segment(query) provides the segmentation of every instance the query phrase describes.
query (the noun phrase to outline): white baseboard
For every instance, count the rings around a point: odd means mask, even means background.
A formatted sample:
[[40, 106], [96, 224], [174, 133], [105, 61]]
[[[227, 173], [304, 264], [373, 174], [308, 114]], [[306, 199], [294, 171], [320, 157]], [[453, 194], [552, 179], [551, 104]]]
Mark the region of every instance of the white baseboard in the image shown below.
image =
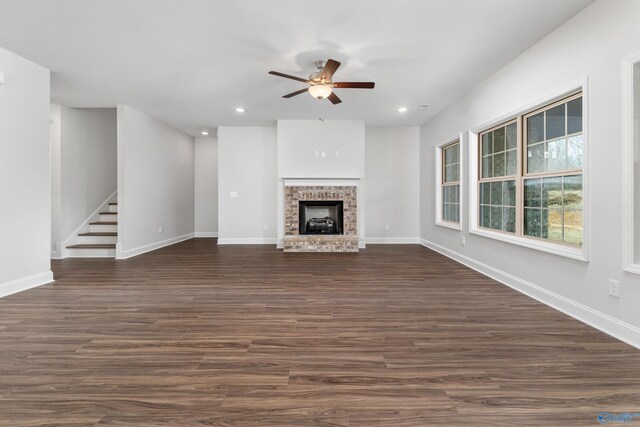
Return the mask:
[[366, 244], [420, 244], [420, 238], [416, 237], [366, 237]]
[[256, 245], [260, 244], [273, 245], [277, 245], [277, 238], [218, 238], [218, 245], [228, 245], [232, 244], [239, 245]]
[[0, 298], [19, 292], [40, 286], [54, 281], [52, 270], [37, 274], [14, 280], [0, 284]]
[[217, 238], [218, 236], [218, 232], [195, 232], [194, 235], [195, 238]]
[[171, 245], [187, 240], [194, 238], [194, 233], [188, 233], [188, 234], [149, 244], [135, 248], [126, 250], [122, 250], [122, 243], [116, 243], [116, 259], [127, 259], [136, 256]]
[[454, 251], [425, 239], [420, 239], [420, 244], [458, 262], [532, 298], [603, 332], [636, 348], [640, 349], [640, 329], [634, 326], [558, 294], [547, 290], [539, 286]]

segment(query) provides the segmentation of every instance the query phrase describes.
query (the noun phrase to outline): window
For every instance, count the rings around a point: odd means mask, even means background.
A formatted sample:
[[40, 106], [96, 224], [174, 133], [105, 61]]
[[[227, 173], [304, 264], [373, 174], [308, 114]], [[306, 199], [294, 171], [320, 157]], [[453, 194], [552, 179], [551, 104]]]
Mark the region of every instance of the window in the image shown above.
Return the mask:
[[441, 171], [442, 175], [441, 180], [441, 216], [442, 220], [454, 223], [460, 223], [460, 143], [457, 141], [441, 148], [442, 153], [441, 158]]
[[490, 229], [516, 236], [543, 240], [580, 247], [583, 242], [583, 196], [582, 173], [584, 157], [582, 94], [577, 93], [479, 133], [478, 144], [478, 187], [477, 224], [479, 228]]
[[624, 61], [623, 76], [623, 92], [624, 148], [623, 179], [622, 183], [623, 193], [623, 242], [624, 246], [623, 259], [625, 271], [633, 273], [640, 274], [640, 163], [638, 159], [640, 155], [640, 53]]
[[489, 130], [482, 134], [480, 140], [481, 145], [480, 150], [481, 156], [479, 194], [480, 205], [479, 226], [512, 233], [516, 232], [516, 183], [518, 151], [517, 130], [517, 122], [514, 121]]

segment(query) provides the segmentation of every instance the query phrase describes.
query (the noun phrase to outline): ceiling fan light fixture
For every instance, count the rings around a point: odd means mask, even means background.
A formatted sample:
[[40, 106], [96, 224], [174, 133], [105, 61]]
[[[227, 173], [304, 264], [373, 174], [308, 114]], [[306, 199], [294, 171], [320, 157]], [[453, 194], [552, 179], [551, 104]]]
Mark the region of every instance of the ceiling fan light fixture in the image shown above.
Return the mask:
[[310, 95], [317, 99], [322, 99], [326, 98], [331, 94], [333, 90], [331, 86], [324, 84], [317, 84], [309, 87], [308, 91], [309, 91]]

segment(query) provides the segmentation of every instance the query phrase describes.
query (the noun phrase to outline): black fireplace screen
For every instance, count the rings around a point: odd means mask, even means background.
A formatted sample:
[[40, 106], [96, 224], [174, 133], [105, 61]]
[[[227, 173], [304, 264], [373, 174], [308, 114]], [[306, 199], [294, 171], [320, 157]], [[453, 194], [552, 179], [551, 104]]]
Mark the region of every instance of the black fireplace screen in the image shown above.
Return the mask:
[[299, 234], [343, 234], [343, 201], [333, 201], [323, 200], [321, 201], [299, 201]]

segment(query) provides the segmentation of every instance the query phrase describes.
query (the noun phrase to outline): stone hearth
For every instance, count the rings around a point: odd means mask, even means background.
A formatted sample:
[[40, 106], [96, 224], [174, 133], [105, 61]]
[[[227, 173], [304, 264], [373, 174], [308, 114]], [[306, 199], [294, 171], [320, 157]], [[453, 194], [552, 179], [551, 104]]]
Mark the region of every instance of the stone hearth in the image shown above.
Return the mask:
[[[357, 227], [357, 186], [352, 185], [334, 186], [306, 186], [286, 185], [284, 191], [285, 214], [284, 225], [284, 252], [359, 252], [359, 243]], [[343, 234], [337, 235], [300, 235], [299, 214], [299, 201], [343, 201]]]

